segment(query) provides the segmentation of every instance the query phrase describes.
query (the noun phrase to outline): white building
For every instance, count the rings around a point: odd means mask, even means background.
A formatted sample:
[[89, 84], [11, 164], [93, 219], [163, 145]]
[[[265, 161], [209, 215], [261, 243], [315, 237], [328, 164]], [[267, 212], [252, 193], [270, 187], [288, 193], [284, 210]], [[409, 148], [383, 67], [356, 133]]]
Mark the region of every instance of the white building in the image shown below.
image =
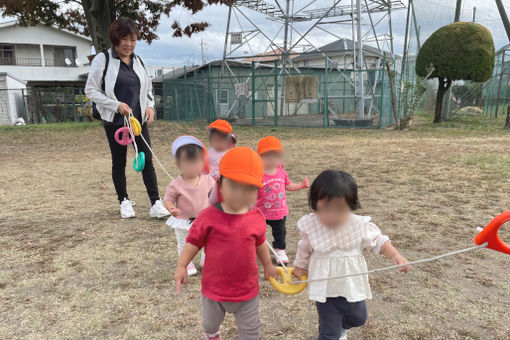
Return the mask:
[[34, 83], [41, 82], [85, 82], [84, 78], [79, 76], [88, 73], [90, 63], [88, 59], [91, 49], [91, 39], [68, 31], [49, 26], [40, 25], [24, 27], [19, 25], [16, 20], [0, 24], [0, 72], [6, 72], [19, 79]]

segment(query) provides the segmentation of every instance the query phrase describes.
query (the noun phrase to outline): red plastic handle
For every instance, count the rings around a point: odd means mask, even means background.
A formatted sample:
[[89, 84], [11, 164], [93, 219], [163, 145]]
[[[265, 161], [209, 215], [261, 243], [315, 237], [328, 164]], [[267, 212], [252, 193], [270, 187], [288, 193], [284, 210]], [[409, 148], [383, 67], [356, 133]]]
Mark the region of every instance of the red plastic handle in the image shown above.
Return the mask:
[[510, 255], [510, 246], [504, 243], [499, 236], [498, 233], [499, 228], [506, 222], [510, 221], [510, 211], [507, 211], [497, 216], [474, 238], [474, 244], [480, 245], [487, 242], [488, 244], [487, 248]]

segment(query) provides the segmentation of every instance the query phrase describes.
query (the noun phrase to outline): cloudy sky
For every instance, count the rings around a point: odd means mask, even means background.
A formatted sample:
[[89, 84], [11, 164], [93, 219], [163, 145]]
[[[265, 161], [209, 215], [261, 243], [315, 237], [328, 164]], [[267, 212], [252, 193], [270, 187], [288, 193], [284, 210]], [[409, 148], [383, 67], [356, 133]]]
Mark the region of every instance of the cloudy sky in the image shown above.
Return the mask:
[[[137, 50], [149, 64], [155, 66], [180, 66], [184, 64], [201, 63], [201, 41], [203, 41], [205, 58], [209, 60], [221, 58], [223, 49], [228, 10], [227, 6], [210, 6], [198, 14], [192, 17], [189, 12], [182, 9], [176, 9], [170, 18], [164, 18], [161, 22], [158, 32], [160, 39], [149, 45], [143, 42], [138, 43]], [[421, 38], [421, 43], [436, 29], [453, 21], [456, 0], [414, 0], [416, 13], [416, 22]], [[463, 0], [461, 21], [472, 21], [473, 7], [477, 6], [476, 15], [476, 21], [489, 29], [493, 35], [497, 50], [509, 41], [506, 35], [494, 1], [480, 0]], [[283, 32], [277, 33], [281, 27], [279, 23], [269, 20], [263, 15], [248, 9], [243, 9], [242, 13], [235, 10], [231, 22], [231, 31], [246, 31], [255, 29], [252, 22], [270, 38], [276, 37], [276, 42], [282, 44]], [[204, 32], [191, 37], [173, 38], [170, 26], [175, 19], [184, 24], [196, 21], [207, 21], [211, 26]], [[392, 14], [395, 53], [401, 53], [403, 48], [407, 10], [398, 10]], [[336, 37], [318, 29], [314, 29], [305, 38], [309, 41], [302, 40], [294, 49], [299, 52], [312, 46], [320, 46], [338, 39]], [[262, 52], [268, 49], [269, 43], [263, 34], [259, 34], [246, 45], [237, 50], [237, 55], [249, 55]], [[323, 26], [338, 37], [351, 38], [351, 25], [344, 23], [337, 23]], [[294, 25], [292, 40], [295, 42], [310, 26], [309, 22]], [[331, 4], [333, 0], [318, 0], [305, 10], [324, 8]], [[387, 19], [383, 19], [377, 27], [377, 35], [388, 33]], [[310, 1], [295, 0], [294, 11], [296, 12]], [[370, 29], [368, 15], [362, 18], [364, 34]], [[350, 6], [350, 0], [341, 0], [339, 5], [345, 4]], [[372, 19], [376, 23], [382, 15], [374, 15]], [[411, 48], [416, 45], [416, 41], [413, 37], [411, 44]], [[271, 4], [275, 0], [266, 0]], [[507, 9], [510, 16], [510, 4]], [[388, 50], [389, 46], [385, 45], [384, 49]], [[416, 32], [413, 25], [412, 32]], [[283, 7], [283, 1], [279, 0]]]

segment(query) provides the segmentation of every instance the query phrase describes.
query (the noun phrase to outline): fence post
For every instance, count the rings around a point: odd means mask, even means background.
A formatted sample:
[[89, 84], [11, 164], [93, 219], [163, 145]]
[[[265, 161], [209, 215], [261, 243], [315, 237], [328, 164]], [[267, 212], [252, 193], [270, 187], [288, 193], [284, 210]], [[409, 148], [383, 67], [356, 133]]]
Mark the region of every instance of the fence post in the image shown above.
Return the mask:
[[505, 56], [506, 52], [504, 49], [502, 53], [501, 70], [500, 77], [498, 87], [496, 101], [495, 118], [499, 117], [498, 116], [499, 107], [501, 91], [501, 88], [504, 75], [505, 63]]
[[252, 125], [255, 125], [255, 108], [256, 110], [255, 95], [256, 91], [255, 88], [256, 84], [255, 79], [255, 61], [252, 61], [251, 70], [252, 91], [251, 96], [251, 101], [252, 121]]
[[211, 65], [209, 62], [208, 67], [208, 85], [209, 103], [208, 122], [210, 122], [212, 121], [212, 117], [211, 115], [214, 111], [213, 112], [214, 108], [212, 93], [212, 82]]
[[[274, 100], [274, 126], [278, 126], [278, 60], [275, 60], [274, 63], [274, 94], [273, 92]], [[283, 73], [282, 76], [284, 76]]]
[[328, 85], [327, 87], [328, 81], [328, 70], [329, 66], [328, 57], [325, 57], [325, 65], [324, 86], [324, 94], [323, 96], [324, 100], [323, 121], [323, 128], [327, 127], [328, 123], [328, 115], [329, 111], [328, 98]]
[[[186, 66], [185, 64], [183, 69], [184, 73], [184, 108], [185, 112], [184, 119], [186, 119], [188, 115], [188, 111], [189, 109], [188, 105], [187, 90], [187, 71]], [[179, 117], [178, 120], [180, 120]]]
[[386, 87], [384, 83], [385, 68], [386, 58], [386, 53], [384, 53], [383, 56], [383, 66], [381, 70], [382, 73], [381, 78], [381, 95], [380, 99], [379, 116], [379, 122], [378, 127], [382, 129], [383, 124], [382, 122], [384, 115], [383, 116], [384, 98], [384, 94]]

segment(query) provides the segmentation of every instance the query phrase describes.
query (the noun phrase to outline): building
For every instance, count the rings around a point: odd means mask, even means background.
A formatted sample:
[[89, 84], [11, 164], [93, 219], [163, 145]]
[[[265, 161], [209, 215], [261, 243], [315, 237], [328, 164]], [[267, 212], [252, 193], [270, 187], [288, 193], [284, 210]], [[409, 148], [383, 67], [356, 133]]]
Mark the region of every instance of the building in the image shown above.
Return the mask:
[[[13, 105], [9, 106], [9, 112], [0, 112], [0, 124], [7, 124], [5, 117], [9, 117], [12, 125], [18, 116], [29, 122], [54, 121], [70, 120], [79, 111], [77, 107], [76, 96], [82, 94], [90, 64], [89, 57], [91, 50], [92, 43], [90, 38], [51, 26], [39, 25], [25, 27], [20, 25], [15, 21], [0, 23], [0, 72], [3, 76], [2, 92], [9, 91], [9, 97], [24, 98], [25, 107], [22, 109], [16, 104], [16, 112]], [[3, 105], [1, 110], [7, 110], [7, 106]], [[82, 105], [80, 98], [78, 105]]]
[[15, 124], [17, 119], [25, 115], [25, 108], [26, 108], [24, 95], [26, 87], [26, 82], [18, 79], [6, 72], [0, 72], [0, 125], [11, 125]]

